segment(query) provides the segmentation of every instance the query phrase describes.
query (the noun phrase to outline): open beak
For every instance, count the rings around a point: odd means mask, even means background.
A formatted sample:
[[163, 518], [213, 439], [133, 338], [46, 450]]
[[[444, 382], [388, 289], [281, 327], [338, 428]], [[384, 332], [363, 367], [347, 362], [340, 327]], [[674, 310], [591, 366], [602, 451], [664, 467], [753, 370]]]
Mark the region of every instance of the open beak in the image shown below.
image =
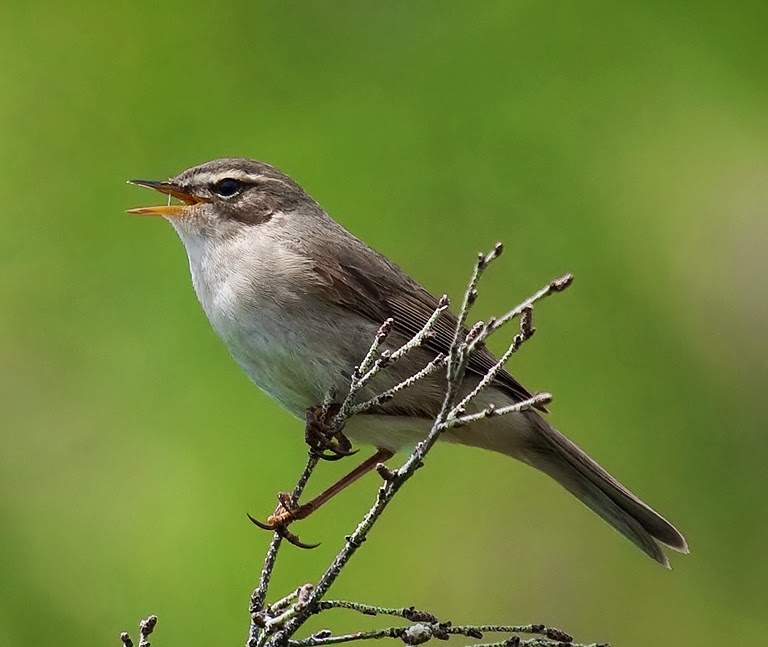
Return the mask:
[[171, 204], [130, 209], [127, 213], [139, 215], [158, 215], [168, 217], [181, 216], [189, 206], [195, 205], [205, 201], [203, 199], [188, 193], [172, 183], [148, 180], [129, 180], [127, 183], [153, 189], [161, 193], [177, 199], [184, 203], [183, 205], [175, 205]]

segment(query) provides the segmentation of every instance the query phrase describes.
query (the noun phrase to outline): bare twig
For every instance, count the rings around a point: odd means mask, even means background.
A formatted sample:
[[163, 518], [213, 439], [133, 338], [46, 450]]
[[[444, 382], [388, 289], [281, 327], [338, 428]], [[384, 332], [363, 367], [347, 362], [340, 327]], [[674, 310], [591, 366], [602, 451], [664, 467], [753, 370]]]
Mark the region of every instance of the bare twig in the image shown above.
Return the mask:
[[336, 415], [333, 427], [339, 430], [349, 418], [392, 398], [395, 394], [436, 371], [439, 366], [437, 358], [418, 373], [399, 384], [369, 400], [360, 404], [354, 405], [357, 394], [366, 385], [382, 370], [401, 359], [414, 349], [422, 345], [428, 337], [441, 314], [447, 310], [450, 302], [447, 295], [442, 295], [435, 310], [425, 323], [421, 330], [394, 352], [384, 351], [378, 359], [374, 359], [380, 347], [389, 335], [395, 321], [389, 318], [379, 329], [369, 350], [361, 364], [353, 372], [349, 390]]
[[548, 404], [552, 401], [552, 395], [548, 393], [538, 393], [527, 399], [518, 403], [501, 407], [497, 407], [490, 405], [478, 413], [460, 416], [450, 416], [441, 427], [444, 429], [463, 426], [470, 423], [487, 417], [498, 416], [525, 411], [540, 406]]
[[419, 381], [435, 373], [446, 364], [446, 357], [440, 353], [422, 369], [410, 377], [370, 399], [359, 404], [355, 405], [350, 408], [350, 417], [364, 412], [372, 407], [381, 405], [391, 400], [399, 392], [413, 385]]
[[523, 302], [500, 317], [489, 321], [472, 341], [468, 350], [471, 351], [506, 324], [514, 319], [521, 316], [524, 311], [531, 309], [535, 303], [553, 294], [560, 293], [572, 285], [574, 276], [570, 274], [566, 274], [553, 280], [546, 286], [540, 290]]
[[375, 606], [351, 601], [337, 600], [324, 600], [317, 605], [315, 613], [322, 611], [333, 609], [347, 609], [356, 611], [364, 615], [372, 616], [383, 615], [400, 617], [413, 622], [418, 622], [437, 623], [439, 618], [428, 612], [419, 610], [412, 606], [408, 607], [396, 607], [398, 608]]
[[477, 259], [474, 269], [465, 293], [460, 312], [452, 346], [457, 347], [460, 341], [461, 334], [466, 324], [469, 312], [476, 300], [478, 295], [477, 286], [482, 275], [492, 261], [496, 260], [503, 253], [503, 246], [500, 242], [495, 245], [494, 250], [486, 254], [479, 253]]
[[[157, 616], [151, 615], [139, 622], [139, 633], [140, 639], [138, 647], [150, 647], [149, 637], [152, 633], [157, 623]], [[124, 632], [119, 635], [124, 647], [134, 647], [134, 644], [128, 632]]]
[[[450, 347], [445, 355], [439, 355], [418, 371], [394, 386], [362, 402], [357, 401], [362, 391], [379, 373], [422, 345], [432, 335], [435, 324], [448, 307], [448, 298], [444, 295], [420, 331], [393, 352], [380, 350], [394, 328], [392, 318], [382, 324], [360, 365], [353, 371], [348, 392], [328, 425], [331, 435], [340, 433], [350, 417], [385, 403], [419, 381], [444, 370], [446, 378], [442, 404], [427, 436], [418, 443], [402, 465], [395, 470], [379, 464], [377, 470], [383, 480], [375, 500], [316, 584], [305, 584], [271, 605], [265, 604], [271, 578], [282, 542], [281, 532], [275, 532], [268, 548], [258, 584], [251, 596], [249, 608], [251, 616], [247, 647], [317, 647], [356, 641], [387, 638], [400, 640], [408, 645], [419, 645], [434, 639], [445, 640], [456, 634], [481, 641], [485, 633], [499, 633], [508, 635], [503, 641], [482, 643], [472, 647], [554, 647], [559, 646], [588, 647], [572, 642], [571, 636], [560, 630], [536, 624], [522, 625], [453, 625], [449, 622], [439, 622], [436, 615], [410, 607], [381, 607], [351, 601], [323, 599], [366, 538], [395, 495], [423, 464], [427, 455], [445, 430], [469, 424], [484, 418], [521, 412], [548, 404], [553, 397], [548, 393], [539, 393], [514, 404], [488, 405], [467, 415], [467, 410], [480, 394], [490, 388], [508, 361], [534, 333], [533, 312], [535, 304], [543, 298], [566, 289], [573, 280], [569, 274], [552, 281], [521, 304], [486, 323], [478, 322], [467, 331], [466, 326], [471, 309], [477, 298], [479, 281], [487, 268], [503, 251], [500, 243], [489, 254], [479, 254], [464, 295]], [[404, 618], [410, 625], [336, 635], [325, 629], [301, 640], [293, 637], [311, 616], [332, 609], [348, 609], [366, 615], [383, 615]], [[519, 329], [505, 351], [472, 389], [457, 402], [471, 354], [508, 322], [520, 318]], [[290, 497], [290, 504], [295, 507], [320, 457], [311, 450], [306, 465]], [[150, 647], [146, 639], [157, 619], [152, 616], [142, 623], [142, 647]], [[329, 393], [322, 405], [320, 419], [327, 420], [336, 393]], [[134, 647], [129, 635], [122, 634], [124, 647]], [[152, 625], [144, 632], [144, 622]], [[521, 635], [536, 636], [522, 640]]]
[[496, 363], [483, 377], [475, 388], [458, 404], [451, 410], [451, 416], [459, 415], [463, 413], [467, 405], [482, 391], [490, 385], [512, 356], [522, 345], [526, 341], [532, 337], [535, 331], [533, 324], [533, 307], [530, 306], [522, 311], [521, 315], [520, 332], [516, 334], [505, 352]]
[[[453, 346], [448, 361], [448, 379], [444, 402], [427, 438], [417, 444], [411, 455], [401, 467], [391, 473], [391, 477], [379, 488], [376, 500], [351, 535], [347, 535], [345, 544], [318, 582], [310, 597], [309, 608], [318, 603], [336, 580], [347, 563], [366, 539], [369, 532], [403, 484], [413, 476], [418, 468], [422, 466], [424, 458], [437, 440], [450, 413], [463, 376], [463, 368], [460, 372], [455, 370], [454, 364], [464, 361], [460, 354], [455, 354]], [[476, 287], [480, 276], [489, 263], [500, 254], [501, 247], [497, 246], [496, 251], [486, 256], [480, 256], [475, 267], [475, 271], [466, 291], [454, 338], [459, 341], [470, 308], [476, 297]], [[305, 613], [295, 616], [275, 637], [275, 645], [283, 642], [295, 633], [308, 619], [309, 614]], [[263, 647], [270, 638], [262, 631], [263, 638], [257, 643], [257, 647]], [[430, 319], [437, 320], [434, 314]]]
[[[509, 634], [505, 640], [496, 642], [480, 643], [472, 647], [519, 647], [523, 646], [538, 647], [607, 647], [605, 645], [574, 643], [572, 637], [564, 631], [540, 624], [516, 625], [456, 625], [436, 622], [416, 622], [410, 625], [336, 635], [326, 631], [319, 632], [304, 639], [287, 641], [288, 647], [316, 647], [368, 640], [388, 638], [398, 638], [408, 645], [420, 645], [434, 639], [447, 640], [450, 636], [457, 635], [478, 639], [482, 639], [485, 633], [494, 633]], [[541, 637], [524, 640], [520, 638], [519, 634], [536, 635]]]
[[[484, 390], [489, 387], [510, 358], [534, 332], [532, 321], [534, 304], [542, 298], [566, 288], [571, 282], [570, 274], [551, 282], [517, 307], [486, 324], [478, 323], [467, 332], [465, 327], [471, 308], [477, 298], [479, 281], [486, 268], [503, 252], [500, 244], [489, 254], [479, 255], [459, 311], [452, 344], [447, 357], [439, 356], [418, 372], [395, 386], [359, 404], [354, 402], [362, 387], [389, 365], [423, 343], [448, 305], [448, 298], [444, 296], [420, 332], [393, 353], [384, 352], [375, 358], [383, 342], [392, 330], [392, 320], [385, 322], [361, 364], [354, 372], [349, 391], [333, 423], [340, 430], [348, 418], [371, 407], [385, 403], [401, 391], [441, 368], [446, 368], [446, 385], [443, 403], [427, 437], [418, 443], [403, 465], [394, 471], [383, 467], [378, 471], [384, 479], [375, 501], [353, 532], [347, 536], [344, 545], [302, 604], [293, 603], [289, 609], [263, 623], [262, 631], [252, 632], [250, 645], [261, 647], [290, 645], [300, 647], [386, 637], [397, 637], [413, 645], [435, 636], [436, 620], [431, 615], [412, 626], [335, 636], [328, 632], [295, 642], [292, 637], [312, 614], [331, 608], [350, 608], [366, 614], [381, 613], [407, 618], [405, 609], [393, 609], [340, 601], [322, 601], [346, 565], [367, 538], [370, 531], [397, 492], [415, 473], [444, 430], [468, 424], [482, 418], [519, 412], [548, 403], [553, 397], [547, 393], [537, 394], [521, 402], [500, 407], [488, 406], [476, 413], [465, 414], [466, 407]], [[493, 333], [510, 321], [520, 317], [520, 328], [505, 352], [474, 388], [460, 402], [456, 402], [471, 353]], [[446, 636], [462, 632], [461, 628], [439, 626]], [[429, 637], [423, 640], [417, 637], [419, 631], [430, 633]], [[463, 635], [480, 637], [479, 630]], [[551, 645], [556, 638], [546, 637]]]
[[447, 295], [443, 294], [439, 300], [437, 307], [419, 332], [418, 332], [390, 356], [393, 362], [398, 360], [403, 357], [412, 350], [420, 346], [428, 337], [441, 314], [449, 308], [450, 301]]
[[[279, 532], [274, 532], [273, 536], [266, 554], [258, 585], [251, 595], [249, 610], [251, 621], [249, 632], [249, 640], [254, 639], [259, 630], [262, 623], [261, 613], [265, 602], [271, 577], [283, 538]], [[292, 503], [296, 502], [302, 493], [319, 460], [318, 456], [310, 450], [305, 467], [292, 493]]]
[[383, 361], [375, 359], [379, 349], [391, 332], [395, 320], [390, 318], [383, 323], [376, 334], [369, 350], [359, 366], [355, 367], [352, 376], [349, 390], [336, 416], [336, 427], [341, 427], [344, 421], [351, 416], [351, 408], [357, 394], [378, 371]]

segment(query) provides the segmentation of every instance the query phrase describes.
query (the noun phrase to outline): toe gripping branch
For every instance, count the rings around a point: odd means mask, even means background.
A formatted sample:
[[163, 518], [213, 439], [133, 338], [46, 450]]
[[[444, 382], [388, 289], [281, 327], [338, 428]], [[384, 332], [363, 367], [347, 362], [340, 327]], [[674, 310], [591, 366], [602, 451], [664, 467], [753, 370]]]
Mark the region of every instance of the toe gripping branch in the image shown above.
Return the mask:
[[358, 450], [352, 450], [351, 442], [343, 433], [343, 426], [334, 430], [335, 418], [340, 409], [340, 405], [334, 403], [329, 405], [324, 405], [308, 408], [306, 414], [305, 440], [310, 449], [318, 458], [329, 461], [336, 461], [355, 454]]
[[[352, 450], [351, 442], [342, 432], [342, 428], [334, 429], [334, 419], [340, 408], [339, 404], [331, 404], [308, 408], [306, 414], [305, 440], [313, 455], [323, 460], [334, 461], [356, 454], [358, 450]], [[294, 521], [305, 518], [344, 487], [343, 480], [303, 506], [294, 502], [291, 493], [282, 492], [278, 493], [278, 506], [265, 523], [248, 514], [249, 520], [261, 529], [276, 532], [288, 542], [300, 548], [309, 549], [316, 548], [319, 544], [308, 544], [301, 541], [297, 535], [288, 530], [288, 525]]]
[[251, 522], [258, 527], [264, 530], [277, 532], [281, 537], [293, 545], [303, 549], [313, 549], [319, 546], [321, 543], [309, 544], [301, 541], [299, 537], [288, 529], [288, 525], [294, 521], [304, 518], [309, 515], [313, 508], [311, 505], [300, 506], [293, 503], [291, 494], [286, 492], [280, 492], [278, 495], [278, 505], [274, 512], [268, 517], [266, 523], [258, 520], [248, 513], [247, 515]]

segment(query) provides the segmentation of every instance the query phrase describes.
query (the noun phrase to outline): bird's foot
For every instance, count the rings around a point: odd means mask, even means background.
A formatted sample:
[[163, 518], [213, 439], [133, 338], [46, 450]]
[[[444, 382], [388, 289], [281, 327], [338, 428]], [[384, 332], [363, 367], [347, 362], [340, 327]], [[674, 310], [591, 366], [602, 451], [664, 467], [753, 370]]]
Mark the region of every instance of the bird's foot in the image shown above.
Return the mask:
[[313, 549], [320, 545], [319, 543], [313, 544], [308, 544], [301, 541], [297, 535], [288, 530], [288, 525], [294, 521], [306, 518], [314, 509], [312, 504], [298, 505], [292, 501], [291, 494], [281, 491], [278, 495], [278, 505], [274, 512], [268, 517], [266, 523], [260, 521], [248, 514], [248, 518], [258, 527], [265, 530], [276, 532], [288, 542], [300, 548], [307, 549]]
[[378, 449], [374, 454], [337, 481], [306, 503], [298, 505], [290, 493], [278, 493], [278, 499], [279, 503], [277, 509], [268, 518], [266, 523], [260, 522], [248, 514], [249, 519], [260, 528], [278, 533], [289, 542], [301, 548], [313, 548], [317, 546], [301, 542], [297, 536], [288, 530], [288, 526], [293, 522], [305, 518], [330, 500], [340, 492], [360, 478], [393, 456], [393, 452], [386, 449]]
[[306, 412], [305, 440], [311, 451], [318, 457], [324, 460], [335, 461], [354, 454], [358, 451], [352, 449], [351, 441], [343, 434], [343, 428], [334, 428], [334, 419], [341, 405], [335, 404], [323, 405], [308, 408]]

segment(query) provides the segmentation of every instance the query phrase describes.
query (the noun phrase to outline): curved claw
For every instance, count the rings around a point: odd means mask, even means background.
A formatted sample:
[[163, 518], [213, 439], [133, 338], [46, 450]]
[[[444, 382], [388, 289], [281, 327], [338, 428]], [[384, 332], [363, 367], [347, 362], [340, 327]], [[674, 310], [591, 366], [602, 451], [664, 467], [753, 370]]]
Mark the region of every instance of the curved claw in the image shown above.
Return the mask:
[[258, 520], [248, 513], [246, 513], [248, 518], [253, 524], [262, 529], [268, 531], [274, 531], [278, 529], [278, 526], [265, 523]]
[[326, 453], [322, 450], [318, 450], [314, 448], [312, 448], [314, 455], [323, 460], [328, 461], [337, 461], [342, 459], [346, 456], [332, 453]]
[[[318, 457], [327, 461], [336, 461], [346, 457], [352, 456], [358, 453], [359, 450], [346, 451], [336, 447], [330, 446], [321, 451], [313, 448], [313, 450]], [[325, 449], [326, 449], [331, 453], [326, 453]]]
[[358, 453], [359, 449], [350, 450], [346, 450], [339, 448], [335, 447], [330, 450], [339, 457], [347, 457], [352, 456]]
[[301, 541], [297, 535], [288, 530], [286, 526], [281, 524], [275, 524], [271, 525], [258, 520], [248, 513], [246, 513], [251, 522], [258, 527], [264, 530], [277, 532], [281, 537], [293, 545], [299, 548], [309, 550], [317, 548], [321, 543], [309, 544]]
[[284, 539], [293, 545], [299, 548], [310, 550], [316, 548], [320, 545], [320, 542], [313, 544], [308, 544], [301, 541], [295, 534], [291, 532], [284, 526], [279, 526], [277, 531]]
[[348, 438], [339, 430], [332, 434], [327, 433], [321, 421], [310, 418], [315, 410], [308, 410], [308, 423], [305, 432], [305, 438], [312, 451], [320, 458], [324, 460], [337, 460], [340, 458], [353, 455], [357, 451], [352, 451], [352, 445]]

